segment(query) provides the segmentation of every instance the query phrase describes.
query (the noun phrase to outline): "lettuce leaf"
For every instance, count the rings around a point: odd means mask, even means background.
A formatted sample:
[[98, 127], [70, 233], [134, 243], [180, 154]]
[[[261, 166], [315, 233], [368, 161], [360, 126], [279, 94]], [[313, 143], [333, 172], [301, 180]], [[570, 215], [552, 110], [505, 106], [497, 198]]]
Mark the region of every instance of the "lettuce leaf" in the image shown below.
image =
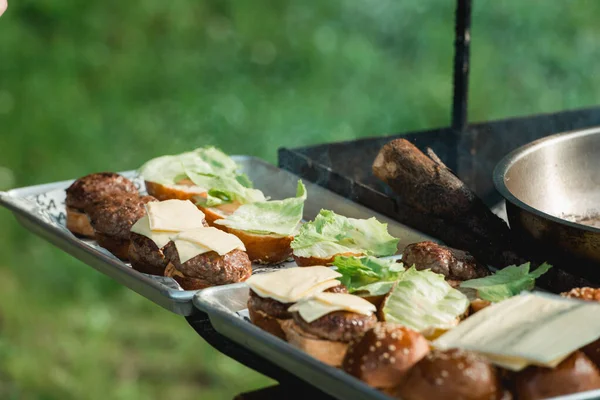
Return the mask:
[[205, 207], [211, 207], [233, 202], [237, 202], [243, 204], [267, 201], [264, 195], [260, 190], [246, 187], [241, 184], [234, 176], [201, 174], [188, 170], [187, 175], [192, 182], [196, 185], [207, 189], [207, 197], [198, 197], [195, 199], [198, 204]]
[[264, 234], [270, 234], [291, 235], [296, 231], [297, 227], [303, 216], [304, 203], [307, 196], [306, 189], [302, 181], [298, 181], [296, 197], [280, 200], [256, 202], [242, 205], [232, 214], [223, 219], [215, 221], [216, 224], [227, 226], [234, 229]]
[[461, 283], [460, 288], [467, 288], [476, 289], [479, 297], [484, 300], [492, 302], [498, 302], [511, 297], [517, 295], [523, 291], [529, 291], [533, 289], [535, 285], [535, 280], [552, 268], [550, 264], [544, 263], [535, 270], [530, 273], [530, 262], [518, 266], [512, 265], [498, 271], [494, 274], [486, 277], [469, 280]]
[[302, 226], [299, 233], [290, 244], [295, 255], [301, 257], [308, 257], [329, 258], [338, 254], [351, 253], [359, 253], [374, 256], [389, 256], [396, 253], [399, 240], [391, 236], [387, 230], [387, 224], [381, 223], [374, 218], [366, 219], [357, 219], [344, 217], [328, 210], [322, 210], [314, 220]]
[[363, 257], [356, 257], [336, 256], [333, 265], [337, 267], [337, 271], [343, 275], [338, 280], [348, 288], [349, 293], [361, 292], [365, 292], [372, 296], [382, 295], [388, 293], [404, 269], [403, 263], [399, 263], [394, 260], [384, 260], [369, 256]]
[[253, 184], [247, 175], [238, 172], [239, 166], [227, 155], [213, 146], [206, 146], [192, 151], [174, 155], [163, 156], [150, 160], [141, 167], [138, 172], [145, 180], [165, 185], [175, 185], [186, 179], [190, 180], [197, 186], [207, 190], [207, 197], [199, 200], [200, 204], [206, 207], [210, 207], [237, 201], [243, 204], [256, 201], [265, 201], [266, 199], [261, 192], [253, 188]]
[[458, 317], [466, 312], [470, 304], [466, 296], [459, 291], [453, 288], [445, 281], [444, 276], [428, 270], [419, 271], [412, 267], [401, 274], [396, 284], [385, 301], [383, 308], [383, 313], [387, 322], [397, 323], [421, 332], [431, 328], [446, 329], [454, 326]]

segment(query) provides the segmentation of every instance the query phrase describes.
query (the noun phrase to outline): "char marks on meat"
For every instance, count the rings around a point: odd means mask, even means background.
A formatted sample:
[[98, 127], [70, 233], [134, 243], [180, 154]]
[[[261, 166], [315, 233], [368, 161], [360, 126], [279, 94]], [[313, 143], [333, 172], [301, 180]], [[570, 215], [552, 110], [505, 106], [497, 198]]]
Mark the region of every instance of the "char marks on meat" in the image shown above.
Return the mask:
[[407, 267], [414, 265], [418, 270], [429, 269], [436, 273], [444, 275], [449, 280], [462, 281], [479, 278], [489, 275], [490, 271], [483, 265], [479, 264], [472, 255], [467, 252], [434, 243], [435, 242], [426, 241], [412, 244], [407, 246], [403, 252], [402, 260]]

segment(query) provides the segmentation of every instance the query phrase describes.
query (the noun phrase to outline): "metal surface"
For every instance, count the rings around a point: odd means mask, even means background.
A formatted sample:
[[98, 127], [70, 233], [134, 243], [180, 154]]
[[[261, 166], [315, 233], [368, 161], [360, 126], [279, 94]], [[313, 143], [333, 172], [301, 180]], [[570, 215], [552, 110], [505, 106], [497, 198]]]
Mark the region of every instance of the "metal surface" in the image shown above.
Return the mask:
[[245, 310], [248, 297], [248, 286], [244, 283], [222, 287], [213, 287], [205, 290], [194, 297], [194, 305], [209, 315], [212, 324], [217, 331], [245, 347], [259, 354], [280, 367], [294, 374], [311, 385], [338, 399], [354, 399], [358, 400], [375, 399], [390, 399], [385, 395], [342, 371], [322, 363], [302, 351], [297, 349], [286, 342], [258, 328], [241, 317], [236, 313]]
[[469, 67], [471, 14], [472, 4], [471, 0], [457, 0], [455, 24], [454, 60], [453, 73], [453, 91], [452, 120], [451, 125], [454, 131], [454, 135], [464, 131], [468, 123], [468, 97]]
[[[65, 226], [64, 191], [73, 181], [63, 181], [54, 183], [17, 189], [6, 192], [0, 192], [0, 203], [11, 210], [22, 225], [68, 253], [161, 306], [177, 314], [189, 315], [193, 312], [192, 299], [195, 291], [184, 291], [170, 278], [147, 275], [137, 272], [92, 241], [79, 239], [68, 231]], [[361, 218], [377, 217], [380, 221], [389, 223], [390, 233], [399, 238], [402, 246], [421, 240], [428, 239], [425, 235], [395, 222], [312, 183], [306, 182], [308, 196], [305, 206], [304, 219], [313, 219], [323, 207], [350, 217]], [[244, 156], [233, 157], [240, 165], [242, 170], [252, 179], [256, 187], [275, 200], [295, 196], [298, 177], [290, 172], [282, 170], [260, 159]], [[287, 263], [283, 265], [269, 267], [254, 265], [252, 269], [263, 271], [295, 264]], [[122, 173], [131, 178], [136, 174], [132, 171]]]
[[[208, 314], [213, 326], [217, 331], [295, 375], [326, 393], [339, 399], [390, 399], [386, 395], [338, 369], [326, 365], [284, 341], [270, 334], [255, 326], [245, 317], [249, 292], [248, 287], [244, 282], [239, 284], [210, 288], [196, 294], [193, 301], [195, 306]], [[583, 400], [600, 398], [600, 390], [596, 390], [553, 398], [557, 400]], [[561, 298], [565, 301], [577, 301], [575, 300]], [[555, 297], [555, 295], [543, 294]]]
[[525, 246], [534, 250], [540, 257], [545, 258], [566, 270], [570, 270], [600, 283], [600, 229], [595, 227], [572, 222], [573, 216], [591, 216], [600, 214], [600, 128], [584, 130], [555, 135], [536, 141], [514, 151], [501, 160], [494, 172], [494, 182], [497, 189], [507, 200], [507, 214], [512, 230], [516, 232]]

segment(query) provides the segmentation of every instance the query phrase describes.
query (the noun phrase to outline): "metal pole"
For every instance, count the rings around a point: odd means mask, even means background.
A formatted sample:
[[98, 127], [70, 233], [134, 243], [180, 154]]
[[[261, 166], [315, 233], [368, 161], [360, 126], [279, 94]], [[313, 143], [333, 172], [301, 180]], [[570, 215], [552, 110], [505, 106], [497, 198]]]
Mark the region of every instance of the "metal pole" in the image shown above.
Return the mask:
[[471, 12], [472, 4], [471, 0], [457, 0], [456, 14], [455, 19], [455, 43], [453, 100], [452, 119], [452, 127], [455, 133], [460, 133], [464, 131], [468, 123], [468, 119], [467, 115], [468, 109], [468, 85], [469, 63]]

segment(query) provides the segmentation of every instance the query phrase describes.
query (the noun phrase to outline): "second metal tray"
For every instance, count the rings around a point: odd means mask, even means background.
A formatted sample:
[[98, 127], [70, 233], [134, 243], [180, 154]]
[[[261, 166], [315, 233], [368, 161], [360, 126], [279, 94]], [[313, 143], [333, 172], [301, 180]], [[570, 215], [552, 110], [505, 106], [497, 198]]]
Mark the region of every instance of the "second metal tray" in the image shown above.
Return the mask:
[[[65, 190], [73, 181], [71, 180], [15, 189], [0, 193], [0, 204], [11, 210], [19, 222], [25, 227], [61, 249], [161, 306], [175, 313], [187, 316], [194, 311], [192, 301], [195, 291], [183, 291], [173, 279], [143, 274], [133, 269], [126, 263], [118, 259], [91, 240], [83, 240], [70, 233], [65, 226]], [[400, 239], [400, 248], [414, 242], [431, 238], [423, 234], [359, 205], [313, 183], [305, 182], [308, 194], [304, 210], [304, 219], [308, 220], [314, 218], [321, 209], [329, 209], [346, 216], [357, 218], [368, 218], [374, 216], [382, 222], [387, 222], [390, 233]], [[257, 158], [245, 156], [233, 156], [235, 160], [258, 188], [273, 199], [281, 199], [294, 196], [299, 177]], [[293, 261], [274, 266], [253, 265], [254, 272], [262, 272], [294, 265]], [[133, 180], [144, 191], [143, 182], [135, 178], [135, 170], [121, 173]]]
[[[196, 294], [194, 298], [194, 306], [207, 313], [215, 330], [239, 344], [251, 350], [298, 377], [309, 384], [338, 399], [363, 399], [378, 400], [391, 399], [387, 395], [367, 385], [363, 382], [344, 372], [321, 362], [277, 337], [266, 332], [252, 324], [248, 319], [247, 308], [249, 289], [246, 283], [209, 288]], [[600, 398], [600, 389], [552, 398], [546, 400], [588, 400]]]

